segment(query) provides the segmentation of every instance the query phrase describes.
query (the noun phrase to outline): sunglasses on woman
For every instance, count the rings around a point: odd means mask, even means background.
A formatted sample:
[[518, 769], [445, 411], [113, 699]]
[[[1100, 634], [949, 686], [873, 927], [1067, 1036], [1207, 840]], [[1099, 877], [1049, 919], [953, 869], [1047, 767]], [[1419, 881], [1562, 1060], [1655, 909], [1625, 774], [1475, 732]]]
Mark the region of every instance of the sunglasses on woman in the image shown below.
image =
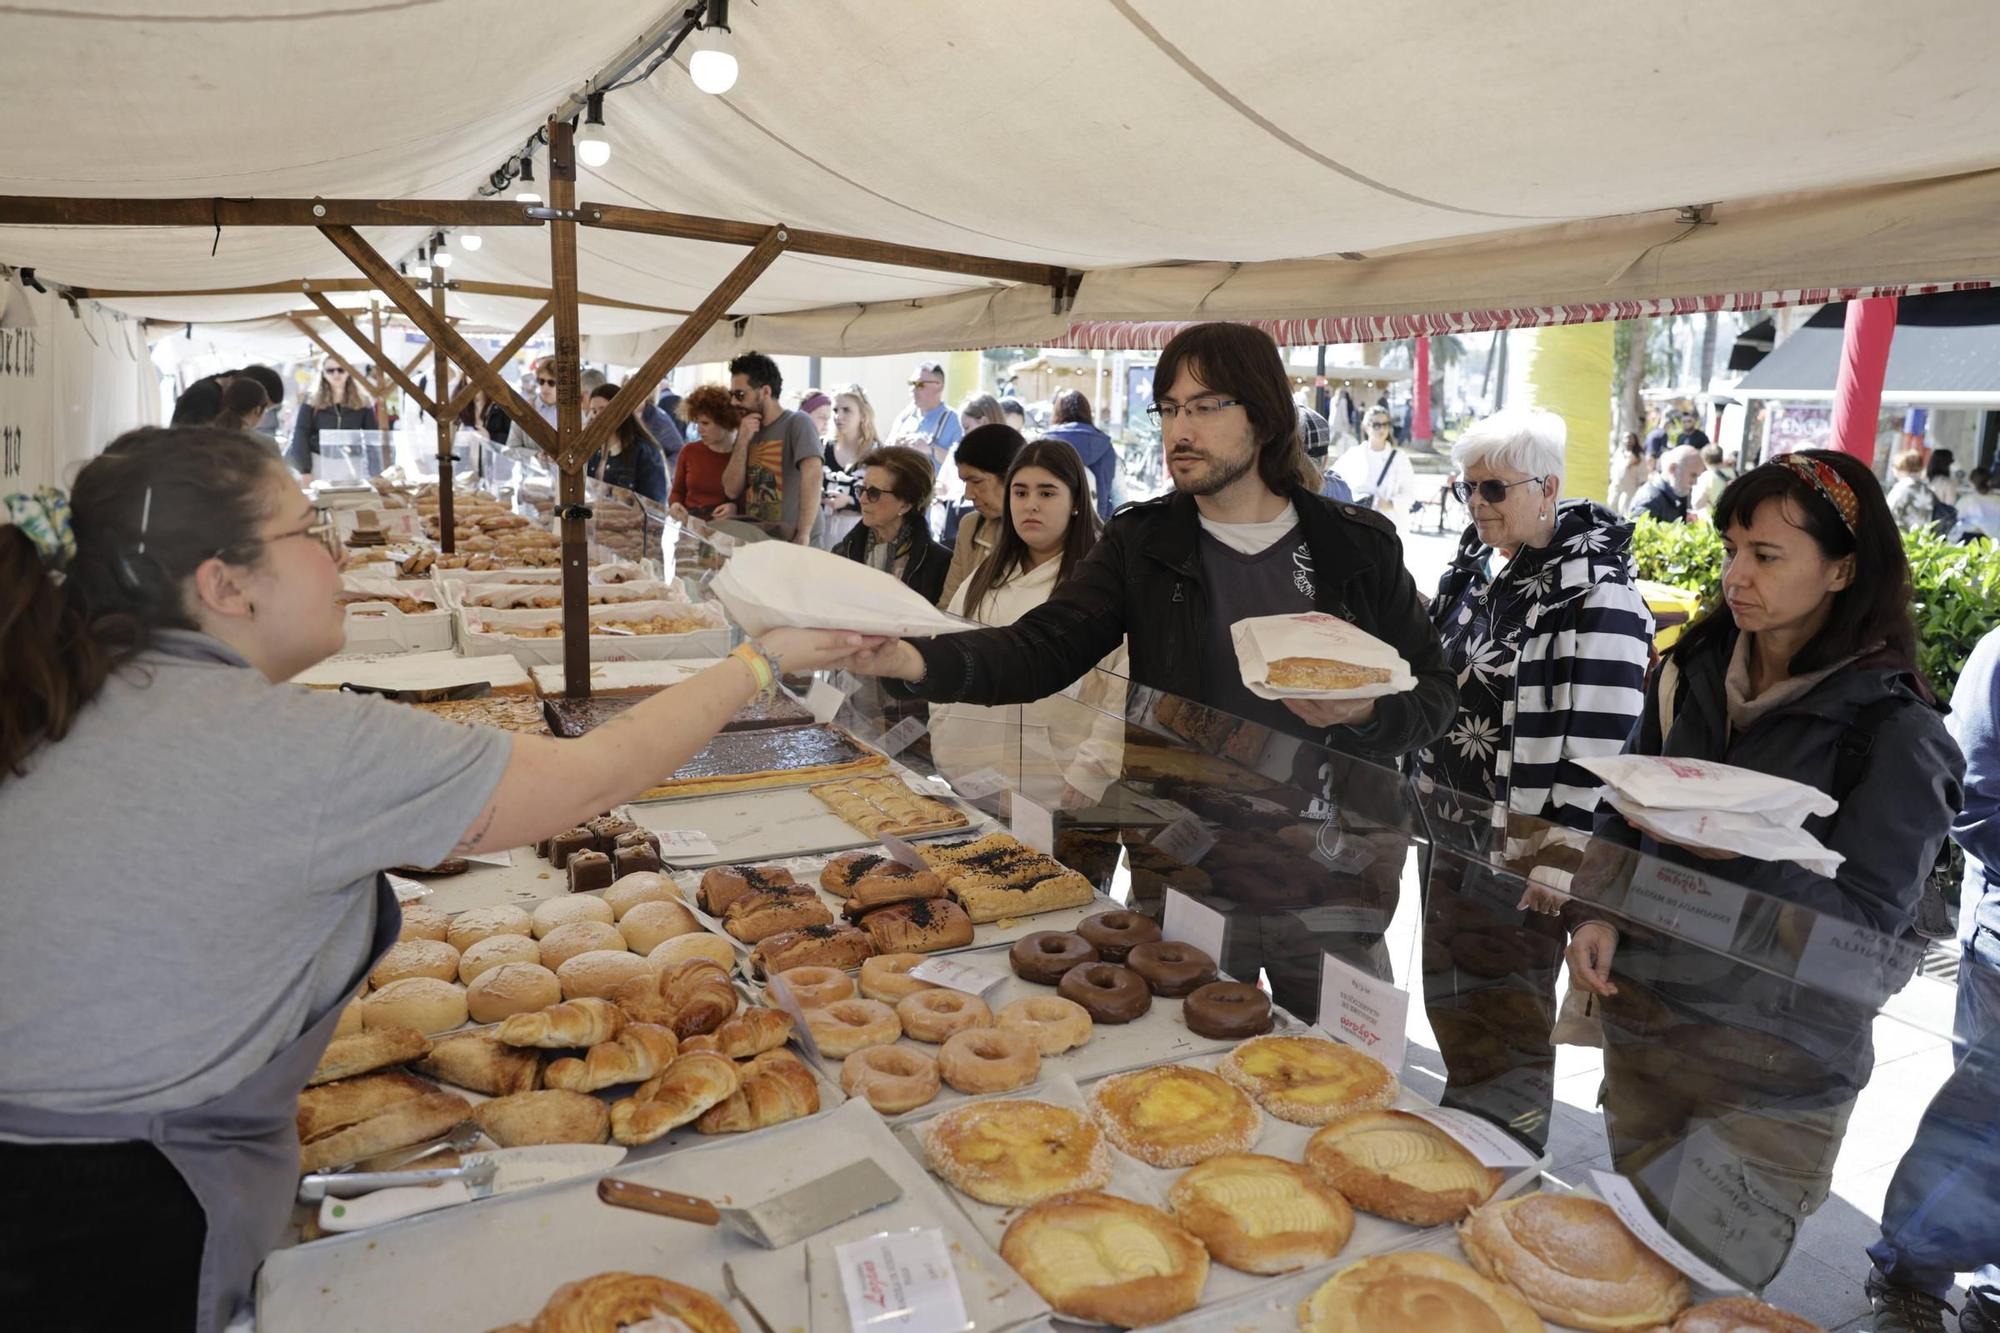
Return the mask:
[[887, 498], [896, 498], [893, 490], [868, 485], [860, 488], [859, 493], [864, 499], [871, 503], [876, 503]]
[[1461, 481], [1453, 482], [1450, 488], [1452, 495], [1461, 503], [1469, 503], [1475, 493], [1489, 505], [1498, 505], [1505, 502], [1511, 489], [1522, 485], [1542, 483], [1546, 478], [1538, 476], [1511, 483], [1502, 482], [1496, 479], [1489, 479], [1476, 483]]

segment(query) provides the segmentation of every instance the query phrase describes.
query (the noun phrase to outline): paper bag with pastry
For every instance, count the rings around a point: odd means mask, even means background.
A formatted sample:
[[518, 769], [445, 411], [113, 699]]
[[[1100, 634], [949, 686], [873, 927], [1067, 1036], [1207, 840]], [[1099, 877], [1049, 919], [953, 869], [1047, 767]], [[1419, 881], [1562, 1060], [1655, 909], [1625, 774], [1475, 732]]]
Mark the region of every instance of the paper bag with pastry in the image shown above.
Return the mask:
[[1408, 665], [1391, 645], [1334, 616], [1314, 613], [1257, 617], [1236, 622], [1230, 631], [1244, 682], [1249, 691], [1263, 699], [1310, 698], [1341, 700], [1375, 698], [1412, 689], [1415, 682]]

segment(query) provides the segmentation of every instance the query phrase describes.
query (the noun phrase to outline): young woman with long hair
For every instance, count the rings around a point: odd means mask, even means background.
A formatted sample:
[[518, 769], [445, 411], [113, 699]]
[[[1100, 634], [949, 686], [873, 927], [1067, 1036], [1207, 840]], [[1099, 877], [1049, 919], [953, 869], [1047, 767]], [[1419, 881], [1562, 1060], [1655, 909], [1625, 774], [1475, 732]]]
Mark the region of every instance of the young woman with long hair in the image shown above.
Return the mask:
[[[661, 446], [634, 411], [628, 413], [618, 424], [608, 445], [597, 453], [586, 466], [586, 474], [603, 483], [632, 491], [659, 504], [667, 503], [668, 484], [667, 467]], [[604, 383], [591, 390], [586, 402], [586, 420], [593, 418], [615, 398], [620, 386], [613, 383]]]
[[301, 403], [296, 416], [291, 447], [286, 459], [297, 472], [309, 475], [317, 473], [321, 431], [378, 431], [380, 427], [375, 405], [345, 367], [330, 361], [323, 365], [313, 393], [309, 399]]
[[833, 390], [832, 429], [826, 440], [823, 460], [825, 476], [823, 536], [830, 548], [837, 547], [859, 522], [860, 459], [881, 445], [875, 413], [867, 394], [858, 384], [849, 384]]

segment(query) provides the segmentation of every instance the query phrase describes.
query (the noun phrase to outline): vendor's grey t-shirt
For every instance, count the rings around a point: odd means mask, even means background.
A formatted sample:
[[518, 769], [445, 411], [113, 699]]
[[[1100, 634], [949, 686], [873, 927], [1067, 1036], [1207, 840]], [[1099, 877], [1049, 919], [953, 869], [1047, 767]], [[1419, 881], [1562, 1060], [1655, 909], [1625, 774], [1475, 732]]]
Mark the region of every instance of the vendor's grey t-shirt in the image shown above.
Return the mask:
[[353, 989], [374, 927], [373, 880], [381, 868], [443, 860], [492, 797], [511, 752], [511, 735], [444, 721], [394, 702], [272, 683], [220, 642], [197, 633], [163, 631], [155, 650], [110, 680], [63, 740], [38, 748], [26, 774], [0, 780], [0, 1093], [0, 1100], [71, 1112], [178, 1109], [204, 1102], [236, 1086]]

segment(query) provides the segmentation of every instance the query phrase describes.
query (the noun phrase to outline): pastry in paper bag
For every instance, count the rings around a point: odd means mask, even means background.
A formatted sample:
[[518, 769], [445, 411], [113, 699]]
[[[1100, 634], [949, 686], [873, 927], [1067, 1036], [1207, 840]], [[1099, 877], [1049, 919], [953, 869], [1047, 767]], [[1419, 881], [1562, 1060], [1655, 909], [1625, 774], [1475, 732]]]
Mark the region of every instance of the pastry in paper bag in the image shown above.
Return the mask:
[[1708, 851], [1732, 853], [1763, 861], [1789, 861], [1823, 877], [1834, 878], [1845, 856], [1828, 848], [1803, 829], [1771, 822], [1760, 814], [1658, 808], [1629, 802], [1613, 794], [1607, 803], [1635, 827], [1662, 842]]
[[922, 637], [962, 631], [974, 627], [941, 612], [895, 576], [828, 551], [773, 540], [747, 543], [733, 553], [711, 585], [735, 623], [754, 638], [777, 626], [851, 631], [871, 635]]
[[1258, 617], [1235, 622], [1230, 631], [1244, 682], [1251, 693], [1263, 699], [1306, 698], [1342, 700], [1374, 698], [1409, 690], [1415, 682], [1407, 664], [1392, 646], [1331, 615], [1315, 613]]
[[1757, 816], [1767, 823], [1797, 827], [1810, 815], [1829, 817], [1838, 811], [1838, 803], [1831, 796], [1807, 784], [1742, 767], [1684, 757], [1629, 754], [1577, 759], [1578, 764], [1606, 783], [1611, 797], [1652, 809], [1711, 811]]

